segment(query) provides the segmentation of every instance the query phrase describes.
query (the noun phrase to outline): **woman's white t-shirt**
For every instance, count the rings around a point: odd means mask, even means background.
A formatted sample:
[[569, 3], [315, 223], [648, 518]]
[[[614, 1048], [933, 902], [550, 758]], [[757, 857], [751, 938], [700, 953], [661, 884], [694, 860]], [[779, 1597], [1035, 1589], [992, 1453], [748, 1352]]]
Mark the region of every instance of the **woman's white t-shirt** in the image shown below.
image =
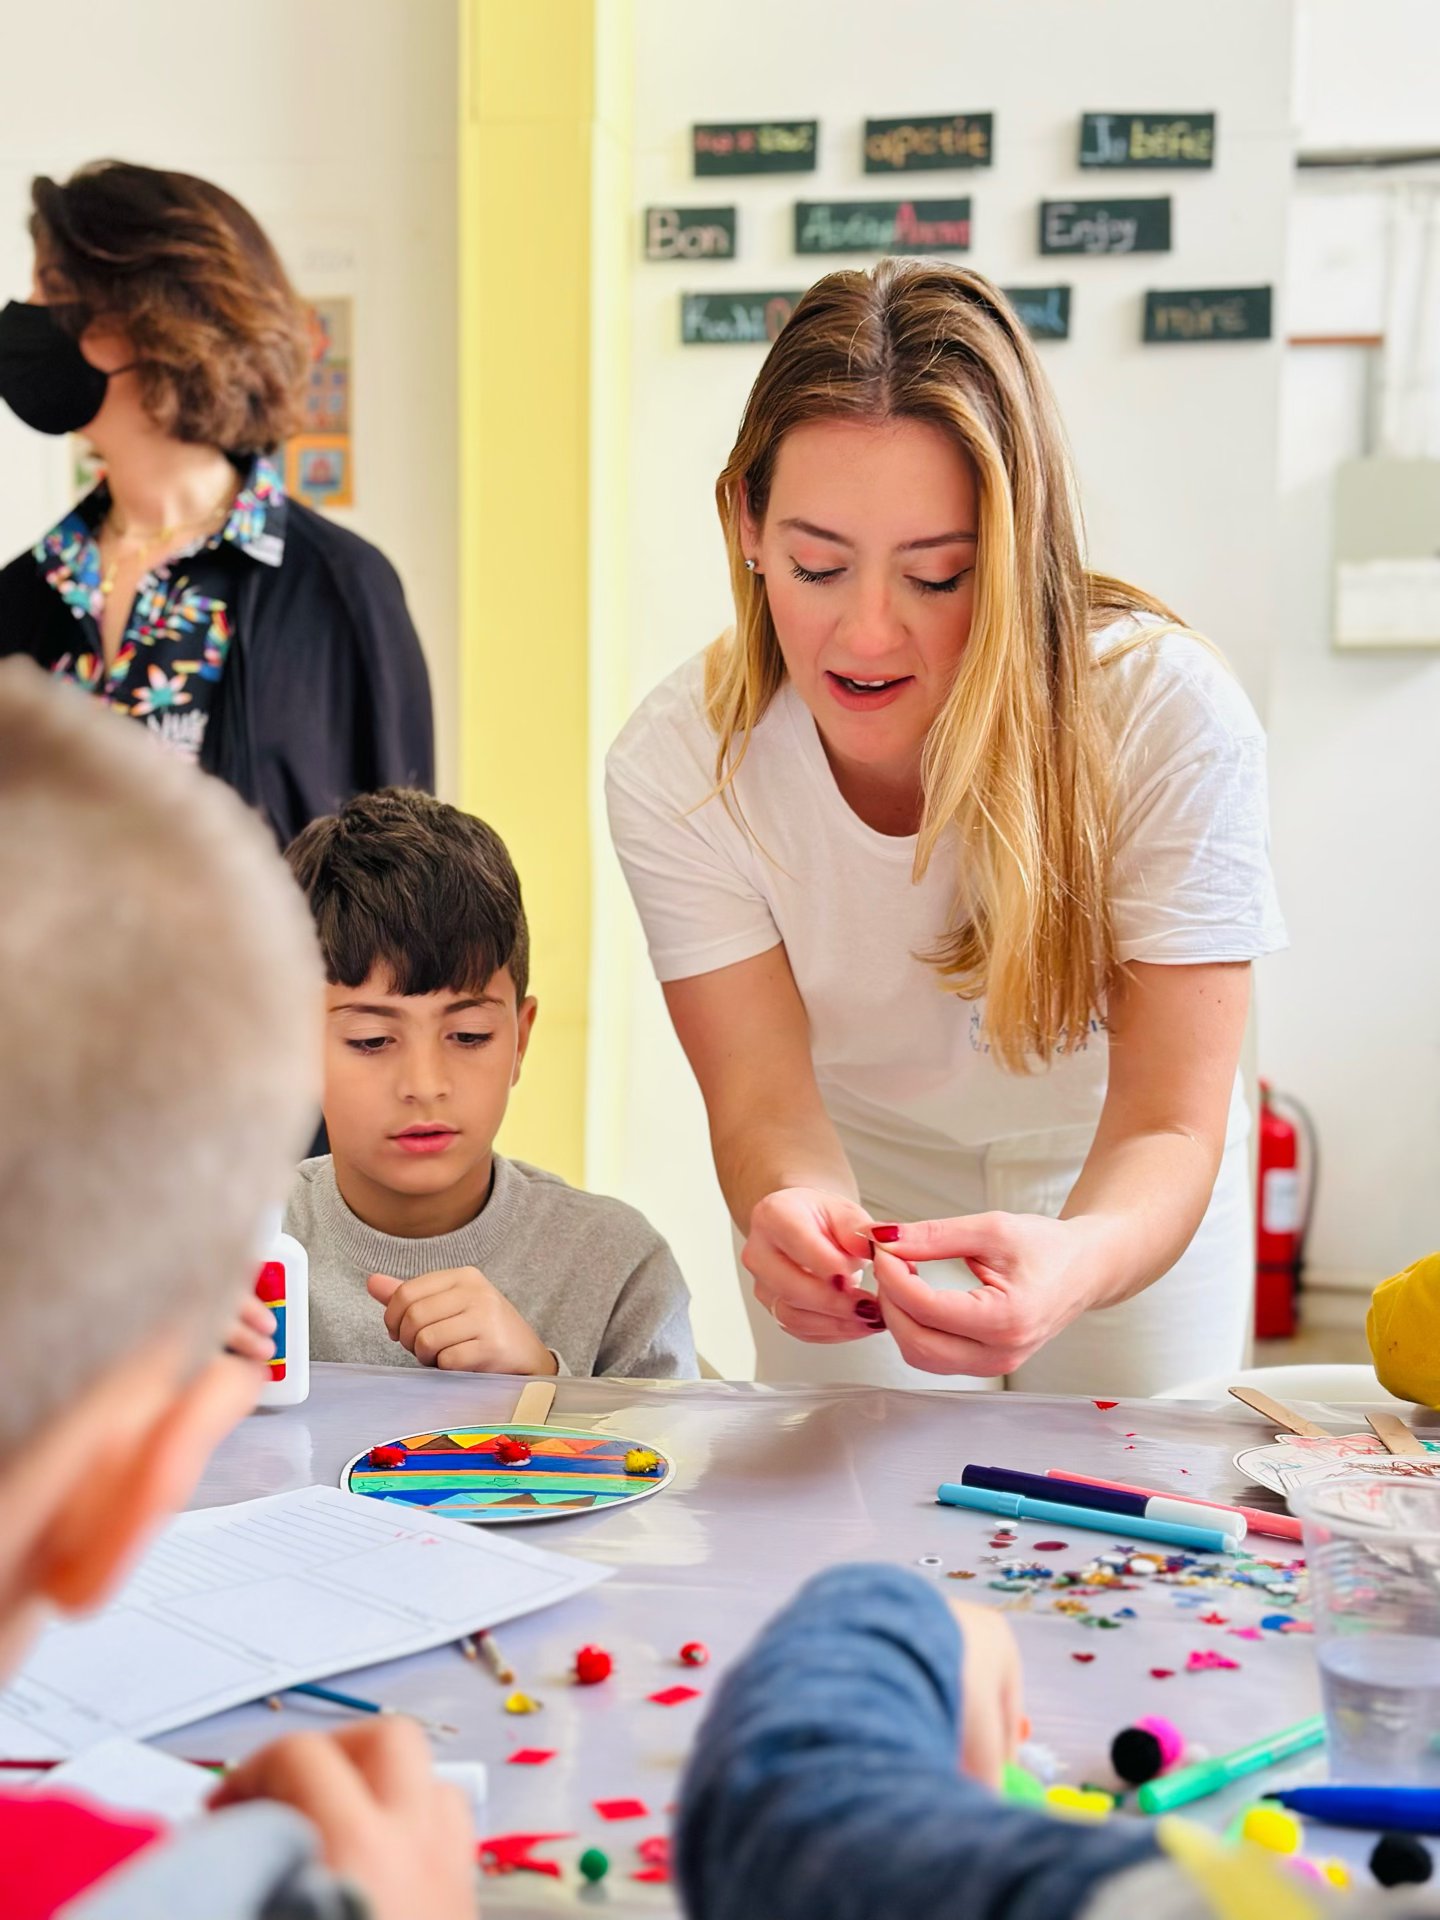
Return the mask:
[[[611, 833], [646, 932], [654, 970], [662, 983], [718, 970], [783, 944], [808, 1016], [816, 1080], [866, 1200], [888, 1217], [942, 1217], [952, 1212], [962, 1164], [997, 1151], [1012, 1159], [1084, 1157], [1105, 1101], [1108, 1039], [1097, 1021], [1080, 1047], [1031, 1074], [1009, 1073], [993, 1060], [984, 1035], [984, 1002], [958, 999], [923, 958], [952, 926], [962, 878], [953, 844], [942, 838], [922, 880], [912, 879], [916, 839], [882, 835], [865, 824], [840, 795], [810, 712], [787, 682], [755, 729], [732, 787], [743, 822], [714, 794], [716, 740], [703, 711], [703, 656], [694, 657], [653, 691], [626, 725], [606, 760]], [[1265, 737], [1251, 703], [1220, 659], [1195, 638], [1166, 629], [1099, 670], [1103, 711], [1113, 731], [1117, 832], [1111, 907], [1120, 960], [1174, 965], [1251, 960], [1286, 943], [1268, 858]], [[1242, 1136], [1248, 1120], [1237, 1077], [1229, 1137]], [[1096, 638], [1099, 653], [1134, 631], [1129, 616]]]

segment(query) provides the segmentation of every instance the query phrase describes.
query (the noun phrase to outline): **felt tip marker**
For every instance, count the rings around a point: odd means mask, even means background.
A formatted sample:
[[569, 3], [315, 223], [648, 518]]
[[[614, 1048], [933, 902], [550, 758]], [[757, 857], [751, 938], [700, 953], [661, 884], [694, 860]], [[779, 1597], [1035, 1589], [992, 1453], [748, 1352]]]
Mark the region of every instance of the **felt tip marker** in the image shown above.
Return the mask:
[[1228, 1553], [1236, 1551], [1236, 1536], [1214, 1529], [1164, 1522], [1093, 1508], [1085, 1508], [1029, 1499], [1024, 1496], [946, 1482], [936, 1492], [940, 1503], [1017, 1520], [1041, 1521], [1048, 1525], [1080, 1528], [1205, 1552]]
[[[1246, 1521], [1250, 1532], [1297, 1541], [1304, 1539], [1300, 1522], [1292, 1516], [1244, 1506], [1235, 1506], [1226, 1510], [1237, 1514]], [[1072, 1485], [1101, 1488], [1149, 1497], [1156, 1497], [1153, 1490], [1072, 1473], [1064, 1470], [1049, 1469], [1045, 1478], [1062, 1483], [1056, 1491], [1067, 1498]], [[1163, 1496], [1186, 1505], [1201, 1506], [1211, 1504], [1172, 1491]]]
[[1116, 1489], [1068, 1484], [1062, 1492], [1047, 1476], [967, 1464], [962, 1473], [960, 1483], [1052, 1502], [1062, 1497], [1066, 1504], [1190, 1527], [1207, 1527], [1232, 1535], [1237, 1541], [1245, 1538], [1246, 1522], [1241, 1514], [1220, 1507], [1186, 1503], [1161, 1496], [1148, 1496]]
[[1325, 1741], [1325, 1720], [1318, 1714], [1274, 1735], [1256, 1741], [1223, 1756], [1200, 1762], [1155, 1779], [1140, 1788], [1137, 1798], [1141, 1812], [1158, 1815], [1222, 1790], [1234, 1781], [1321, 1744]]
[[1434, 1835], [1440, 1833], [1440, 1788], [1377, 1784], [1320, 1783], [1272, 1793], [1267, 1796], [1299, 1814], [1339, 1826]]

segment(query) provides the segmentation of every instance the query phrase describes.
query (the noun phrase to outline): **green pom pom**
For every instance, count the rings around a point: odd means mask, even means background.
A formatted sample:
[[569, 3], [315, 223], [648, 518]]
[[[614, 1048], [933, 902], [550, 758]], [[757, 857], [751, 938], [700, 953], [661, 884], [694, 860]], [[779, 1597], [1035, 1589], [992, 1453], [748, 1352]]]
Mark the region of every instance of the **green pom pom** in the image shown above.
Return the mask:
[[578, 1864], [580, 1872], [587, 1881], [593, 1884], [603, 1879], [609, 1871], [609, 1858], [601, 1849], [591, 1847], [581, 1855]]

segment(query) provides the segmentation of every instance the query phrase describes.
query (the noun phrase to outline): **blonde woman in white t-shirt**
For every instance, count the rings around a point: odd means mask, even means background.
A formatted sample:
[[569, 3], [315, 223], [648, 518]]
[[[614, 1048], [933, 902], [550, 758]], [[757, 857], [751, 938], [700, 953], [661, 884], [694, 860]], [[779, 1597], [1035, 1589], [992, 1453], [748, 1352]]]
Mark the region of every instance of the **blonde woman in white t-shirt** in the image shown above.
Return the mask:
[[1086, 571], [1063, 436], [1037, 356], [1003, 296], [976, 272], [933, 262], [889, 261], [868, 272], [835, 272], [810, 290], [766, 358], [716, 493], [731, 561], [736, 627], [656, 689], [626, 726], [607, 763], [611, 824], [674, 1025], [707, 1103], [717, 1175], [741, 1237], [761, 1377], [969, 1385], [985, 1379], [1041, 1391], [1145, 1394], [1241, 1360], [1252, 1272], [1244, 1107], [1236, 1073], [1255, 957], [1284, 943], [1267, 857], [1264, 738], [1249, 703], [1216, 654], [1141, 590]]

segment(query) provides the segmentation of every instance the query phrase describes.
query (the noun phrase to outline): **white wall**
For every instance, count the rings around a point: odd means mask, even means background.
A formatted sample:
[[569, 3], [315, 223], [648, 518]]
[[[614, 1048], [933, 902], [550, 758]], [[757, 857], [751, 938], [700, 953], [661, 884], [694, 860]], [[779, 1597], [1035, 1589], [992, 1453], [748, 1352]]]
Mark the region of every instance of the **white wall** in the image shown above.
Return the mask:
[[[26, 296], [30, 281], [28, 181], [37, 172], [61, 177], [87, 159], [117, 157], [198, 173], [234, 192], [268, 228], [302, 293], [350, 293], [355, 299], [356, 506], [334, 515], [380, 545], [399, 569], [428, 656], [436, 698], [442, 789], [453, 788], [455, 642], [456, 0], [256, 0], [239, 12], [224, 0], [131, 0], [122, 8], [96, 0], [69, 0], [60, 32], [54, 10], [8, 0], [0, 59], [0, 299]], [[31, 433], [0, 407], [0, 555], [8, 559], [53, 523], [71, 499], [68, 446]]]
[[[682, 290], [793, 288], [843, 260], [796, 260], [788, 211], [794, 199], [972, 195], [976, 265], [1005, 283], [1073, 285], [1072, 339], [1043, 348], [1077, 452], [1095, 564], [1145, 583], [1218, 639], [1258, 696], [1276, 623], [1278, 344], [1165, 349], [1138, 344], [1143, 288], [1279, 283], [1290, 172], [1291, 0], [1213, 0], [1205, 8], [1156, 7], [1148, 0], [902, 0], [883, 9], [851, 0], [734, 0], [722, 10], [637, 0], [636, 22], [630, 607], [628, 648], [612, 648], [611, 682], [596, 693], [623, 711], [727, 622], [728, 595], [712, 491], [762, 355], [759, 348], [679, 348], [677, 315]], [[695, 1291], [699, 1342], [723, 1372], [745, 1371], [750, 1355], [730, 1260], [728, 1227], [710, 1169], [701, 1106], [670, 1031], [612, 862], [601, 875], [600, 939], [624, 948], [625, 1004], [606, 1008], [596, 1064], [614, 1090], [608, 1125], [592, 1129], [592, 1178], [644, 1207], [672, 1240]], [[1219, 165], [1209, 173], [1082, 176], [1074, 161], [1082, 109], [1217, 110]], [[1038, 256], [1035, 235], [1042, 196], [1168, 193], [1174, 196], [1176, 251], [1166, 256], [1075, 260]], [[994, 110], [997, 166], [985, 172], [911, 174], [893, 183], [860, 172], [860, 125], [867, 115]], [[819, 117], [822, 167], [818, 174], [698, 180], [689, 178], [689, 127], [694, 120]], [[639, 208], [652, 203], [738, 204], [741, 258], [704, 267], [641, 264]]]
[[[1308, 1105], [1318, 1125], [1323, 1160], [1310, 1260], [1313, 1284], [1363, 1287], [1440, 1244], [1440, 786], [1440, 653], [1343, 655], [1331, 647], [1332, 501], [1336, 463], [1367, 452], [1367, 419], [1373, 411], [1374, 354], [1361, 348], [1295, 348], [1287, 355], [1283, 392], [1284, 616], [1278, 628], [1269, 711], [1275, 850], [1293, 946], [1266, 966], [1262, 1070]], [[1426, 0], [1374, 0], [1359, 10], [1341, 0], [1305, 0], [1299, 44], [1300, 146], [1308, 150], [1440, 144], [1440, 11]], [[1390, 172], [1321, 176], [1306, 170], [1296, 180], [1288, 274], [1292, 328], [1307, 333], [1375, 332], [1384, 326], [1387, 202], [1403, 176]], [[1440, 167], [1420, 176], [1440, 188]]]

